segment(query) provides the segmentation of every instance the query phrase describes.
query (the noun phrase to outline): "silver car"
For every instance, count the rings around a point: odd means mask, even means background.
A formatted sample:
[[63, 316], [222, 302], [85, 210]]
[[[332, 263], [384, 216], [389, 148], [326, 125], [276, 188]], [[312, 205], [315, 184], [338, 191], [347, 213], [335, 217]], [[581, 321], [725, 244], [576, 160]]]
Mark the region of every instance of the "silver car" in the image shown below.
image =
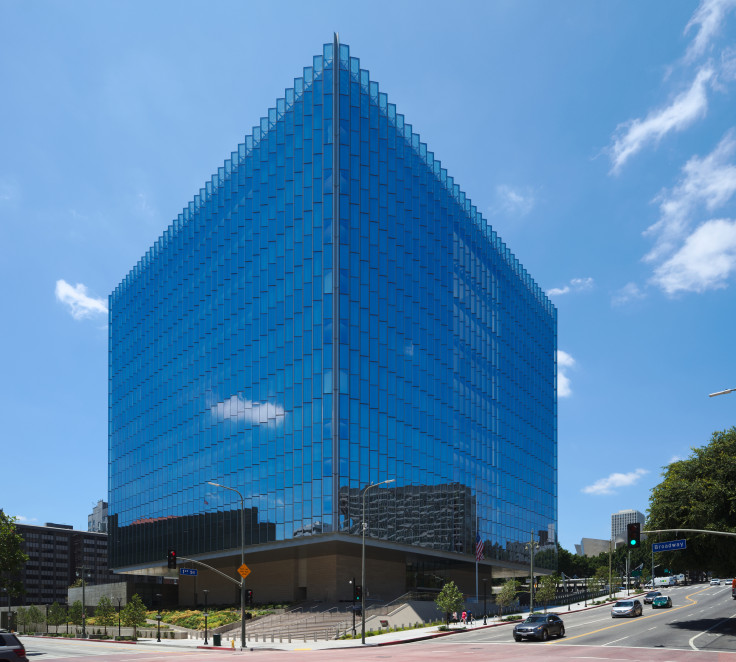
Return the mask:
[[618, 600], [613, 606], [611, 612], [612, 618], [628, 616], [631, 617], [641, 616], [643, 610], [641, 602], [637, 599], [627, 599], [625, 600]]

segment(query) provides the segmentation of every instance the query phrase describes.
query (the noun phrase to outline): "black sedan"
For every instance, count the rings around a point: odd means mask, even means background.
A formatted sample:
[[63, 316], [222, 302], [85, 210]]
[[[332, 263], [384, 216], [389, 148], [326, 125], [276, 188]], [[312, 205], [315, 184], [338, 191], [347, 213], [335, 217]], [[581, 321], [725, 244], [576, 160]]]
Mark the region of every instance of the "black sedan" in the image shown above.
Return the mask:
[[513, 632], [514, 639], [518, 642], [525, 638], [532, 638], [544, 641], [548, 640], [550, 636], [555, 635], [559, 637], [563, 637], [565, 633], [565, 629], [563, 621], [555, 614], [532, 614], [525, 620], [515, 625]]

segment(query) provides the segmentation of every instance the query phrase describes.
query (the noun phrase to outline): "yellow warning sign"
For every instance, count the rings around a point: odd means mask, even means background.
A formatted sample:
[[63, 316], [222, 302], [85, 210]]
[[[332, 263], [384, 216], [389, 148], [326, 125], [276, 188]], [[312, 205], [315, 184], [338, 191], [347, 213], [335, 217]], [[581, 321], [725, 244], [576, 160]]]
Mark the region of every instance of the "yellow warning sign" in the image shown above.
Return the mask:
[[244, 562], [237, 570], [240, 576], [244, 579], [252, 572]]

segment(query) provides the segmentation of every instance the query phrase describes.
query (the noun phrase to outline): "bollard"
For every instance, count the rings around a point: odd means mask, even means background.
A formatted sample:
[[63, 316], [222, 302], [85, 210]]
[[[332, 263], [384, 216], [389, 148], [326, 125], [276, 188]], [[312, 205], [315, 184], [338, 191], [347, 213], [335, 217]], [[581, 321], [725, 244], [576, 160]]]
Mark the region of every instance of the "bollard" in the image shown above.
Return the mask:
[[313, 637], [315, 642], [317, 641], [317, 633], [315, 632]]
[[288, 643], [290, 643], [292, 642], [291, 637], [290, 631], [288, 631], [287, 634], [288, 639]]
[[283, 643], [283, 636], [281, 632], [280, 631], [279, 638], [279, 643]]
[[235, 642], [234, 638], [231, 638], [231, 649], [235, 650], [234, 649], [235, 647]]
[[274, 641], [274, 635], [272, 631], [271, 638], [271, 643], [275, 642]]

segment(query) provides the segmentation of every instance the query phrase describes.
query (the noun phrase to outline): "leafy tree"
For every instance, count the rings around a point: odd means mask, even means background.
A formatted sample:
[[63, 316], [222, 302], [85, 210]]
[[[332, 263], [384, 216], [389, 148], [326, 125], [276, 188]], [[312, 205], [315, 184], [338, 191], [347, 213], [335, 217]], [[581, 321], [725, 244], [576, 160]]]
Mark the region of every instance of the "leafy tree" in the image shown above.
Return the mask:
[[453, 581], [448, 581], [442, 588], [435, 601], [440, 610], [446, 614], [446, 622], [449, 627], [449, 621], [450, 613], [462, 610], [464, 602], [462, 593]]
[[16, 612], [16, 626], [22, 626], [22, 630], [25, 634], [28, 623], [29, 625], [28, 614], [28, 610], [23, 607], [19, 607]]
[[84, 618], [84, 614], [83, 607], [81, 601], [77, 600], [70, 606], [69, 613], [69, 621], [75, 625], [78, 626], [82, 625]]
[[99, 624], [104, 626], [105, 630], [105, 635], [107, 635], [107, 627], [113, 625], [116, 620], [116, 613], [115, 608], [108, 596], [102, 596], [99, 601], [95, 612], [96, 622]]
[[35, 605], [31, 605], [27, 610], [27, 621], [28, 625], [32, 625], [36, 626], [45, 624], [45, 617], [43, 612]]
[[66, 622], [66, 611], [64, 607], [57, 602], [54, 602], [49, 608], [47, 620], [49, 624], [55, 626], [57, 633], [58, 631], [58, 627]]
[[16, 595], [24, 591], [21, 582], [13, 577], [23, 568], [29, 557], [23, 550], [23, 537], [17, 533], [15, 524], [16, 518], [7, 515], [0, 509], [0, 588], [4, 588], [12, 595]]
[[137, 638], [137, 627], [146, 623], [146, 608], [138, 594], [134, 594], [130, 600], [122, 610], [121, 617], [122, 622], [125, 626], [134, 628], [134, 638]]
[[546, 612], [548, 602], [556, 597], [557, 588], [560, 578], [554, 575], [546, 575], [541, 577], [536, 592], [536, 599], [543, 604]]
[[[688, 459], [672, 462], [664, 468], [664, 478], [652, 491], [650, 498], [649, 516], [646, 528], [652, 530], [685, 528], [731, 532], [736, 530], [736, 426], [727, 430], [713, 433], [711, 440], [706, 446], [693, 449]], [[736, 544], [733, 538], [709, 534], [687, 534], [687, 549], [668, 554], [663, 553], [657, 558], [670, 570], [693, 568], [709, 569], [718, 574], [728, 574], [733, 572], [733, 560]]]
[[518, 580], [512, 578], [507, 580], [503, 585], [496, 597], [496, 603], [503, 609], [511, 606], [516, 600], [519, 589], [519, 584]]
[[563, 548], [558, 543], [558, 571], [570, 577], [584, 577], [589, 576], [593, 572], [592, 568], [593, 564], [592, 559], [582, 555], [573, 554]]

